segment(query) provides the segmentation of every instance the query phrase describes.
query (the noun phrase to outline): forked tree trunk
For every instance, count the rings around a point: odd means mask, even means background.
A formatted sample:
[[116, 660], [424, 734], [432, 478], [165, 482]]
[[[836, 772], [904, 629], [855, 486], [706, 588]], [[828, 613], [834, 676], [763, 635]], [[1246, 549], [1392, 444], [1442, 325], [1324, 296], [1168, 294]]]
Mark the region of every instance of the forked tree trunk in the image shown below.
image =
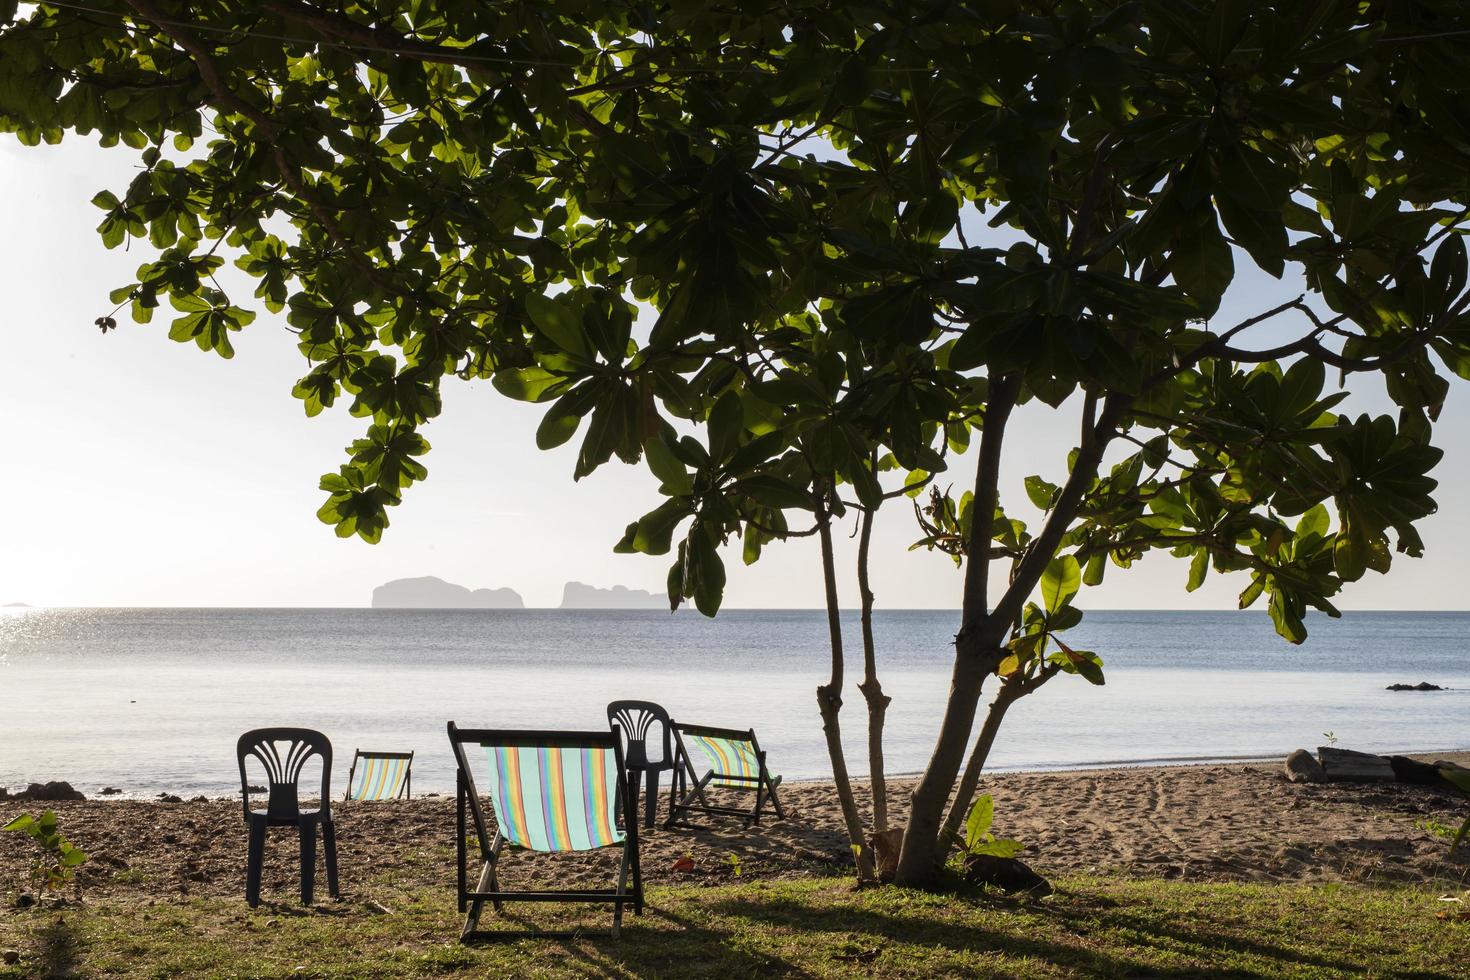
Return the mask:
[[869, 551], [874, 509], [864, 510], [861, 526], [857, 562], [858, 583], [861, 601], [861, 624], [864, 658], [864, 678], [859, 688], [865, 699], [868, 711], [868, 753], [873, 812], [874, 835], [883, 834], [888, 828], [883, 739], [886, 710], [892, 699], [883, 693], [876, 671], [875, 643], [872, 622], [874, 599], [869, 582]]
[[1009, 707], [1026, 692], [1014, 684], [1006, 683], [1001, 686], [989, 708], [959, 784], [941, 835], [943, 845], [947, 848], [959, 840], [982, 772], [999, 728]]
[[831, 673], [828, 683], [817, 688], [816, 695], [833, 772], [835, 786], [847, 833], [855, 856], [859, 881], [872, 881], [875, 876], [873, 855], [866, 843], [862, 820], [853, 793], [842, 743], [840, 726], [841, 692], [844, 681], [844, 655], [829, 513], [825, 496], [828, 488], [818, 486], [816, 515], [819, 529], [831, 653]]
[[949, 843], [941, 838], [941, 820], [962, 761], [974, 719], [984, 677], [993, 667], [985, 667], [981, 652], [959, 650], [956, 656], [949, 698], [931, 759], [913, 793], [909, 819], [905, 829], [895, 883], [922, 888], [932, 882], [948, 851]]

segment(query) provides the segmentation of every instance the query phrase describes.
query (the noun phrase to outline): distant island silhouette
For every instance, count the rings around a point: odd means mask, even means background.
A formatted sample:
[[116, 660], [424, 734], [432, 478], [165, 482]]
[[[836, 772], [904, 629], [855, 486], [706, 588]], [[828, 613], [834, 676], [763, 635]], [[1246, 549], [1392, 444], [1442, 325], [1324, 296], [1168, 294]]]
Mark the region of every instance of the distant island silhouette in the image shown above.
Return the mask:
[[4, 608], [31, 608], [29, 603], [21, 602], [12, 602], [4, 604]]
[[371, 604], [372, 608], [459, 609], [525, 609], [523, 598], [512, 588], [470, 590], [466, 587], [431, 576], [393, 580], [374, 589]]
[[632, 589], [619, 585], [607, 589], [599, 588], [579, 582], [568, 582], [565, 586], [561, 609], [668, 609], [668, 600], [666, 594], [657, 594], [638, 589]]

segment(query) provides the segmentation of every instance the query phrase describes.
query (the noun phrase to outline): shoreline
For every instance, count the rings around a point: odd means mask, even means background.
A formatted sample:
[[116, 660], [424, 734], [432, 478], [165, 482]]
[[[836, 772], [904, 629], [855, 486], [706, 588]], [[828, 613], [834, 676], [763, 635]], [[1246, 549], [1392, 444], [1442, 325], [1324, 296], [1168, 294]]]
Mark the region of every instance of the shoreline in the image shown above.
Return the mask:
[[[1128, 878], [1270, 883], [1393, 882], [1459, 889], [1470, 886], [1470, 851], [1449, 859], [1449, 832], [1465, 819], [1470, 800], [1450, 790], [1402, 783], [1290, 783], [1279, 761], [1270, 763], [1226, 763], [990, 774], [980, 787], [993, 798], [996, 835], [1023, 842], [1022, 858], [1045, 876], [1100, 875]], [[238, 896], [243, 891], [246, 837], [238, 796], [167, 804], [155, 799], [104, 799], [56, 803], [0, 802], [0, 823], [41, 808], [56, 810], [63, 834], [90, 856], [80, 875], [86, 893], [149, 898]], [[709, 818], [694, 826], [665, 827], [667, 787], [659, 800], [659, 825], [639, 832], [643, 871], [650, 883], [726, 884], [847, 874], [852, 858], [836, 793], [829, 782], [783, 783], [778, 792], [787, 817], [746, 828], [740, 820]], [[402, 886], [446, 890], [453, 881], [454, 797], [417, 795], [410, 801], [332, 803], [345, 893], [393, 905]], [[605, 851], [517, 856], [515, 888], [555, 879], [563, 887], [591, 885], [605, 878], [616, 855]], [[286, 898], [295, 886], [299, 850], [292, 834], [279, 834], [267, 844], [266, 891]], [[0, 846], [0, 880], [23, 881], [30, 850]], [[891, 825], [905, 821], [912, 781], [896, 777], [887, 784]], [[871, 786], [855, 779], [854, 794], [866, 822], [871, 820]], [[1432, 757], [1470, 762], [1467, 753], [1428, 753]]]
[[[1195, 769], [1204, 767], [1233, 765], [1264, 766], [1283, 763], [1287, 753], [1276, 754], [1182, 756], [1134, 760], [1113, 760], [1063, 764], [1043, 767], [1027, 766], [987, 768], [981, 776], [982, 786], [986, 779], [998, 777], [1037, 776], [1154, 770]], [[187, 797], [175, 789], [133, 792], [125, 790], [117, 794], [100, 795], [100, 789], [88, 791], [67, 780], [70, 785], [84, 793], [88, 803], [134, 802], [176, 805], [180, 802], [239, 802], [239, 792], [225, 795], [193, 794]], [[1385, 756], [1398, 755], [1426, 762], [1442, 759], [1470, 767], [1470, 745], [1459, 748], [1388, 750], [1372, 753]], [[833, 777], [785, 778], [781, 785], [792, 787], [817, 787], [834, 785]], [[922, 771], [888, 772], [885, 777], [890, 784], [899, 784], [916, 780], [922, 776]], [[16, 800], [17, 789], [0, 785], [11, 790], [11, 796], [0, 803], [20, 803], [42, 805], [68, 801]], [[414, 799], [452, 798], [452, 790], [432, 790], [415, 794]], [[851, 776], [853, 786], [868, 786], [871, 779], [865, 774]], [[28, 778], [15, 783], [22, 789], [31, 783], [53, 781]], [[178, 802], [162, 800], [164, 796], [181, 797]]]

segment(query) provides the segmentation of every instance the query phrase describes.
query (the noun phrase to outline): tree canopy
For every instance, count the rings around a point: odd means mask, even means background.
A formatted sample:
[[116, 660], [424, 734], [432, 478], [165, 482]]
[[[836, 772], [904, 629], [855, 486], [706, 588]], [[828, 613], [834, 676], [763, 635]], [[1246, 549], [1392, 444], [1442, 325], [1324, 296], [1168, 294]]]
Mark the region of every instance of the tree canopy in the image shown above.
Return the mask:
[[[212, 3], [94, 0], [0, 9], [0, 122], [29, 144], [76, 132], [135, 149], [144, 165], [130, 186], [97, 194], [105, 245], [145, 237], [158, 252], [112, 299], [145, 324], [167, 303], [171, 337], [223, 355], [254, 314], [213, 280], [228, 259], [258, 280], [258, 303], [286, 316], [311, 367], [293, 390], [311, 415], [344, 401], [367, 429], [323, 485], [321, 517], [343, 535], [378, 540], [406, 489], [426, 476], [424, 425], [437, 415], [446, 378], [489, 379], [501, 393], [547, 406], [536, 440], [545, 448], [580, 438], [575, 477], [612, 459], [645, 463], [660, 482], [661, 503], [628, 527], [619, 549], [673, 556], [669, 593], [713, 615], [724, 591], [723, 545], [740, 539], [745, 562], [790, 532], [792, 514], [875, 508], [898, 487], [921, 497], [922, 544], [954, 554], [966, 578], [959, 656], [1020, 685], [1063, 671], [1101, 680], [1097, 657], [1048, 643], [1079, 618], [1070, 597], [1156, 548], [1189, 560], [1190, 589], [1214, 570], [1243, 572], [1242, 607], [1264, 598], [1280, 634], [1299, 643], [1309, 606], [1329, 611], [1341, 586], [1424, 547], [1414, 523], [1434, 511], [1432, 426], [1452, 372], [1470, 378], [1465, 220], [1470, 202], [1470, 23], [1455, 0], [933, 2], [877, 5], [811, 0], [764, 4], [479, 3], [467, 0]], [[1033, 529], [1004, 512], [995, 484], [1011, 409], [1031, 400], [1080, 401], [1079, 435], [1059, 485], [1035, 475], [1026, 490], [1046, 518]], [[1306, 280], [1303, 295], [1234, 323], [1216, 323], [1221, 297], [1245, 265]], [[1381, 376], [1398, 416], [1342, 417], [1328, 374]], [[973, 488], [955, 499], [932, 481], [975, 441]], [[1010, 562], [1006, 590], [994, 610], [985, 602], [994, 558]], [[945, 721], [969, 730], [965, 687]]]

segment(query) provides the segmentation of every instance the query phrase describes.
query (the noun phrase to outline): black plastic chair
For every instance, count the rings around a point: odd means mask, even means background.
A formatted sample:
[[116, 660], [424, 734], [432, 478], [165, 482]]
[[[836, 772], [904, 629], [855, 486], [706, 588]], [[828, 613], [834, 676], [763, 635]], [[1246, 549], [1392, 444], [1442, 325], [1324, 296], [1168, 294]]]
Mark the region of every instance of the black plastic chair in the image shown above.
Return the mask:
[[[644, 827], [653, 827], [656, 817], [659, 775], [660, 771], [673, 771], [675, 763], [671, 740], [671, 723], [667, 711], [656, 703], [633, 700], [619, 700], [607, 704], [608, 722], [620, 731], [626, 740], [623, 749], [624, 764], [628, 772], [629, 793], [633, 798], [630, 802], [630, 812], [636, 813], [636, 797], [639, 790], [639, 772], [645, 782]], [[656, 723], [662, 729], [661, 742], [654, 742], [660, 754], [650, 756], [650, 733]]]
[[[297, 827], [300, 838], [302, 903], [309, 906], [313, 902], [316, 860], [316, 830], [320, 825], [325, 853], [329, 892], [332, 897], [339, 897], [334, 824], [330, 811], [331, 743], [324, 734], [313, 730], [296, 728], [264, 728], [247, 732], [239, 738], [237, 745], [245, 820], [249, 828], [249, 838], [246, 898], [251, 907], [258, 907], [265, 841], [269, 827]], [[320, 757], [322, 770], [319, 810], [300, 809], [298, 783], [304, 767], [314, 757]], [[251, 788], [246, 769], [247, 759], [254, 757], [264, 769], [268, 783], [268, 797], [265, 810], [252, 810], [250, 803]]]

